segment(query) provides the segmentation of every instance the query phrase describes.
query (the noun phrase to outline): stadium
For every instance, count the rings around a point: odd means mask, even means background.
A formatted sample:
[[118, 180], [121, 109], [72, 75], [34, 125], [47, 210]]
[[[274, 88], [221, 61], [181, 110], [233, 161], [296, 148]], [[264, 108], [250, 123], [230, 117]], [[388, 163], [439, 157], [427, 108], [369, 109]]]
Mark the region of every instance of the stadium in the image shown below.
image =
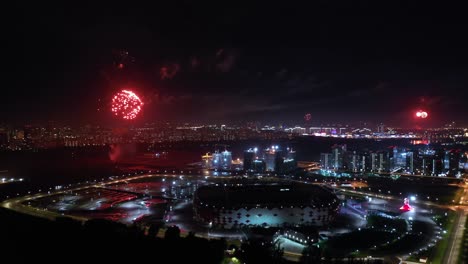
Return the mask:
[[276, 183], [246, 184], [236, 183], [234, 184], [222, 184], [203, 186], [197, 189], [194, 196], [194, 217], [198, 221], [221, 228], [233, 228], [245, 226], [265, 226], [280, 227], [304, 225], [319, 226], [324, 226], [334, 219], [339, 209], [339, 200], [334, 194], [317, 185], [294, 183]]

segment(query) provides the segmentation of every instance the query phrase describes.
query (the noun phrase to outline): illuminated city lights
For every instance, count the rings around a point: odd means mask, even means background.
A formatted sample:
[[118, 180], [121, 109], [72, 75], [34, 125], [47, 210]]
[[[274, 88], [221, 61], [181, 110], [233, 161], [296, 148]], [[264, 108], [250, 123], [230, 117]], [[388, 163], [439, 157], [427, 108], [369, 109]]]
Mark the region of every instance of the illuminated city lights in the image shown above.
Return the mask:
[[141, 99], [133, 91], [127, 90], [123, 90], [118, 93], [113, 97], [112, 102], [112, 107], [111, 109], [115, 116], [120, 116], [124, 119], [131, 120], [135, 119], [141, 110], [143, 103]]
[[123, 5], [24, 4], [20, 7], [21, 23], [13, 20], [5, 26], [12, 44], [3, 50], [8, 73], [15, 85], [4, 87], [0, 126], [0, 233], [5, 240], [2, 253], [5, 263], [29, 263], [45, 256], [48, 261], [93, 260], [99, 254], [107, 262], [117, 262], [127, 258], [142, 262], [147, 258], [166, 263], [468, 263], [468, 97], [466, 65], [468, 54], [462, 33], [468, 27], [464, 6], [423, 5], [409, 1], [403, 6], [372, 1], [341, 6], [313, 1], [260, 5], [238, 1], [237, 5], [154, 2], [146, 4], [128, 2]]

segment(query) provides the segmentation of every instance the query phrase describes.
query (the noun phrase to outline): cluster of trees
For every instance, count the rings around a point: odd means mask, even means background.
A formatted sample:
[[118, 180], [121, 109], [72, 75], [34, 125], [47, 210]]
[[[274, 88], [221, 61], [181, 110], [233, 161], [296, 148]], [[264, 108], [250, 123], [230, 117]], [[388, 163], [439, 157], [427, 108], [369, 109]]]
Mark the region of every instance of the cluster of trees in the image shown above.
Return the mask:
[[0, 208], [0, 233], [4, 242], [0, 255], [5, 259], [13, 260], [17, 263], [46, 263], [55, 262], [59, 263], [76, 262], [88, 263], [98, 261], [105, 263], [119, 263], [125, 260], [130, 260], [135, 263], [151, 260], [155, 263], [221, 263], [224, 257], [224, 251], [227, 243], [223, 240], [209, 240], [196, 237], [192, 235], [184, 238], [180, 237], [180, 230], [176, 227], [169, 227], [164, 238], [156, 238], [157, 228], [153, 228], [147, 235], [141, 228], [134, 226], [129, 226], [105, 220], [90, 220], [83, 224], [67, 218], [57, 219], [55, 222], [19, 214]]
[[[136, 226], [129, 226], [106, 220], [90, 220], [83, 224], [68, 218], [60, 218], [55, 221], [51, 221], [21, 214], [0, 208], [0, 233], [4, 242], [0, 254], [3, 259], [10, 259], [18, 263], [41, 262], [53, 263], [80, 262], [86, 263], [102, 261], [104, 263], [130, 261], [136, 263], [151, 260], [155, 263], [223, 263], [228, 259], [234, 257], [242, 263], [291, 263], [283, 258], [284, 252], [279, 243], [273, 243], [267, 240], [252, 240], [246, 241], [234, 251], [234, 255], [226, 255], [227, 243], [225, 239], [206, 239], [197, 237], [192, 233], [185, 237], [180, 237], [180, 230], [177, 226], [166, 227], [164, 238], [156, 237], [161, 227], [153, 224], [146, 232]], [[322, 259], [322, 254], [316, 247], [310, 246], [304, 250], [301, 263], [345, 263], [338, 259], [328, 258]], [[374, 262], [347, 259], [347, 263], [378, 263]]]
[[[152, 225], [146, 232], [137, 226], [129, 226], [106, 220], [89, 220], [83, 224], [69, 218], [61, 218], [52, 221], [21, 214], [0, 208], [0, 233], [5, 243], [0, 254], [2, 258], [14, 260], [18, 263], [39, 262], [56, 263], [77, 262], [87, 263], [98, 261], [105, 263], [115, 262], [119, 263], [126, 259], [136, 263], [153, 259], [154, 263], [222, 263], [226, 256], [227, 243], [225, 239], [206, 239], [197, 237], [192, 233], [185, 237], [180, 237], [180, 229], [176, 226], [166, 227], [164, 238], [156, 237], [162, 225]], [[257, 241], [249, 241], [242, 244], [240, 248], [235, 251], [235, 256], [243, 263], [282, 263], [282, 250], [268, 243]]]

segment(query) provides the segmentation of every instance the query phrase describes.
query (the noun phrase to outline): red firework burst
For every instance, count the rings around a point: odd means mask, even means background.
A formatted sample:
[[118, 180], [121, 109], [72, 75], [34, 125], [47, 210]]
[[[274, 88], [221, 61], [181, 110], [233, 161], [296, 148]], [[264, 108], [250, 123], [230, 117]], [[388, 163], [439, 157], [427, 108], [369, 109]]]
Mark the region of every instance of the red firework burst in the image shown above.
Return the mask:
[[420, 110], [416, 112], [416, 117], [424, 119], [428, 117], [428, 113], [424, 111]]
[[112, 102], [112, 107], [111, 109], [115, 116], [120, 116], [124, 119], [128, 120], [132, 120], [136, 118], [138, 114], [141, 110], [143, 103], [141, 99], [133, 91], [127, 90], [123, 90], [114, 95]]

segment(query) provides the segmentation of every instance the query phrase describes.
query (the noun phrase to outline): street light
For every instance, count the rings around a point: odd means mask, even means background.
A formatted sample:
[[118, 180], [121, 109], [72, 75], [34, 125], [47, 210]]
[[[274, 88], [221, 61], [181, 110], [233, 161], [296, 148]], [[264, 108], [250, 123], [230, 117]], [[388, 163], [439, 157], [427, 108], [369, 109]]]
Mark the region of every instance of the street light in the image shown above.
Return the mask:
[[210, 237], [210, 230], [212, 227], [212, 221], [210, 221], [209, 224], [208, 233], [208, 237]]

